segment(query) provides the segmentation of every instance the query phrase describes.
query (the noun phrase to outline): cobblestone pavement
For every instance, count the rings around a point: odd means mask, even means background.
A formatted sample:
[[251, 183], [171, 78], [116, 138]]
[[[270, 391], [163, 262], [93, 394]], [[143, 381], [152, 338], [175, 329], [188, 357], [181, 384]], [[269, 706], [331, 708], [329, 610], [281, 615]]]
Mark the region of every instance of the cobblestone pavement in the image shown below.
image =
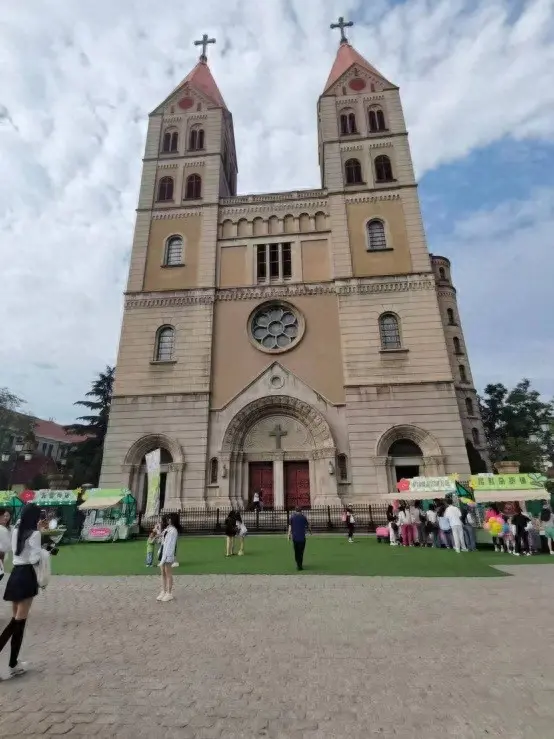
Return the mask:
[[456, 737], [460, 739], [504, 736], [513, 739], [554, 737], [554, 567], [530, 565], [512, 568], [516, 577], [483, 579], [413, 579], [235, 576], [178, 577], [174, 603], [156, 603], [155, 581], [150, 578], [54, 578], [46, 593], [35, 600], [23, 648], [35, 668], [24, 677], [0, 683], [0, 737], [72, 736], [223, 739], [362, 737]]

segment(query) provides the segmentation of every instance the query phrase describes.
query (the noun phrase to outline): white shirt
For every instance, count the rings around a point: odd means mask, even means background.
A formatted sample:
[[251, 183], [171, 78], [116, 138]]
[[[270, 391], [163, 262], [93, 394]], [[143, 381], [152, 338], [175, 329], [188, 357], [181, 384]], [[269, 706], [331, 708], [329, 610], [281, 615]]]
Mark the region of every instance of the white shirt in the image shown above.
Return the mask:
[[259, 493], [255, 492], [253, 496], [253, 502], [259, 502], [260, 498]]
[[412, 518], [409, 510], [401, 511], [401, 509], [398, 513], [398, 523], [401, 525], [408, 525], [412, 524]]
[[174, 559], [178, 536], [177, 529], [173, 526], [170, 525], [163, 533], [162, 557], [161, 558], [160, 564], [169, 564], [173, 563]]
[[426, 517], [428, 522], [432, 524], [436, 524], [437, 522], [437, 515], [436, 511], [429, 509], [426, 513]]
[[412, 523], [419, 523], [420, 521], [420, 509], [414, 506], [410, 506], [409, 511], [412, 518]]
[[[6, 555], [11, 551], [11, 536], [9, 530], [4, 526], [0, 525], [0, 552]], [[0, 560], [0, 574], [4, 573], [4, 565], [2, 560]]]
[[16, 554], [17, 544], [17, 539], [19, 528], [15, 527], [12, 533], [13, 565], [37, 564], [41, 558], [41, 533], [38, 531], [34, 531], [25, 542], [22, 552], [18, 555]]
[[445, 513], [445, 517], [449, 522], [451, 527], [458, 526], [462, 526], [461, 515], [462, 515], [460, 509], [455, 506], [451, 504], [446, 508]]

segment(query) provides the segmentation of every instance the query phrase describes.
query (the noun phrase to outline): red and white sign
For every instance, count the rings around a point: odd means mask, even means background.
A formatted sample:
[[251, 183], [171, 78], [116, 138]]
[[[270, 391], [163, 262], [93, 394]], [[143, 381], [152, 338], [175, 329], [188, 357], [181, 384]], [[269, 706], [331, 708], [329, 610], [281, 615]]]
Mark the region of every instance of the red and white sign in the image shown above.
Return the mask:
[[107, 527], [90, 527], [88, 534], [89, 538], [94, 539], [101, 539], [110, 538], [112, 534], [112, 529]]

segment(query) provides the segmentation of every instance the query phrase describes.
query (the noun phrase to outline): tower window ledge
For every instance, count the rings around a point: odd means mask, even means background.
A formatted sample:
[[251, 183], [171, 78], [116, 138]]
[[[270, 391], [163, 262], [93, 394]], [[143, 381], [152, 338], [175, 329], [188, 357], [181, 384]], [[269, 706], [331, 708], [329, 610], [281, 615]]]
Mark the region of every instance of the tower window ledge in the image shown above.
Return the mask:
[[459, 350], [454, 352], [454, 354], [457, 356], [464, 356], [465, 353], [461, 350]]
[[179, 262], [181, 263], [169, 264], [162, 264], [161, 267], [165, 269], [167, 269], [178, 268], [186, 266], [184, 262]]
[[348, 189], [353, 189], [357, 187], [365, 186], [368, 184], [364, 181], [359, 181], [361, 182], [350, 183], [346, 183], [345, 187]]
[[391, 247], [384, 247], [382, 248], [367, 249], [366, 251], [369, 255], [370, 254], [378, 252], [390, 252], [395, 250]]
[[409, 349], [405, 348], [399, 348], [391, 349], [393, 348], [389, 349], [382, 349], [380, 350], [380, 354], [385, 355], [393, 355], [398, 354], [402, 355], [403, 354], [405, 355], [409, 353]]
[[393, 179], [383, 180], [376, 180], [375, 183], [376, 186], [383, 185], [387, 185], [391, 183], [394, 183], [398, 181], [396, 178], [391, 178]]
[[151, 360], [150, 363], [151, 365], [160, 366], [164, 366], [173, 365], [177, 363], [176, 360]]

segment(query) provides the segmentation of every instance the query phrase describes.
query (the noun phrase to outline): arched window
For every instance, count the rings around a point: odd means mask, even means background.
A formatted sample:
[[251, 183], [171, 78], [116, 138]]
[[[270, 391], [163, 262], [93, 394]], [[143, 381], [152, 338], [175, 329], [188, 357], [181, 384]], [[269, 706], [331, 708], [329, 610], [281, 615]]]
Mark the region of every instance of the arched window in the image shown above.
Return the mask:
[[459, 373], [461, 382], [465, 383], [468, 381], [466, 371], [466, 369], [464, 365], [460, 364], [459, 367]]
[[173, 152], [177, 152], [178, 148], [178, 132], [175, 130], [167, 130], [164, 134], [162, 148], [162, 152], [167, 153]]
[[400, 458], [405, 457], [424, 457], [421, 448], [414, 442], [408, 439], [399, 439], [392, 443], [388, 451], [388, 456]]
[[197, 199], [201, 198], [201, 177], [196, 174], [192, 174], [187, 178], [186, 182], [185, 195], [185, 199]]
[[384, 113], [382, 109], [378, 107], [374, 107], [369, 109], [369, 128], [370, 132], [374, 132], [385, 131], [386, 127]]
[[448, 324], [451, 325], [456, 325], [454, 310], [448, 307], [447, 312]]
[[379, 326], [381, 342], [381, 346], [382, 350], [401, 349], [401, 341], [399, 323], [397, 316], [391, 313], [385, 313], [379, 317]]
[[373, 219], [367, 223], [367, 247], [369, 251], [382, 250], [387, 248], [385, 229], [384, 223], [378, 219]]
[[175, 340], [175, 329], [171, 326], [163, 326], [157, 330], [155, 349], [155, 361], [162, 362], [172, 361], [173, 357]]
[[210, 461], [210, 484], [216, 484], [218, 481], [218, 459], [213, 457]]
[[440, 266], [439, 271], [439, 276], [441, 280], [446, 280], [446, 273], [444, 268]]
[[173, 200], [174, 182], [172, 177], [162, 177], [159, 182], [158, 189], [158, 201], [169, 201]]
[[454, 349], [455, 354], [462, 354], [461, 345], [460, 341], [458, 337], [454, 337], [453, 339], [453, 343]]
[[339, 454], [337, 458], [337, 462], [338, 476], [339, 481], [343, 482], [348, 480], [348, 465], [347, 456], [344, 454]]
[[393, 180], [393, 176], [391, 163], [389, 157], [385, 155], [380, 155], [375, 158], [375, 174], [377, 182], [385, 182]]
[[480, 436], [479, 432], [477, 428], [472, 428], [472, 436], [473, 442], [475, 446], [479, 446], [480, 444]]
[[164, 258], [164, 266], [170, 266], [181, 265], [183, 262], [183, 240], [181, 236], [176, 235], [168, 238], [166, 242]]
[[204, 140], [205, 136], [203, 128], [196, 127], [192, 128], [189, 134], [189, 144], [188, 149], [191, 151], [195, 151], [204, 149]]
[[345, 164], [345, 172], [346, 184], [362, 184], [362, 172], [361, 165], [358, 159], [348, 159]]
[[466, 398], [465, 400], [466, 410], [468, 414], [468, 415], [472, 416], [474, 413], [474, 407], [473, 402], [471, 398]]
[[340, 116], [340, 131], [341, 135], [350, 135], [358, 133], [356, 122], [356, 117], [354, 111], [343, 111]]

